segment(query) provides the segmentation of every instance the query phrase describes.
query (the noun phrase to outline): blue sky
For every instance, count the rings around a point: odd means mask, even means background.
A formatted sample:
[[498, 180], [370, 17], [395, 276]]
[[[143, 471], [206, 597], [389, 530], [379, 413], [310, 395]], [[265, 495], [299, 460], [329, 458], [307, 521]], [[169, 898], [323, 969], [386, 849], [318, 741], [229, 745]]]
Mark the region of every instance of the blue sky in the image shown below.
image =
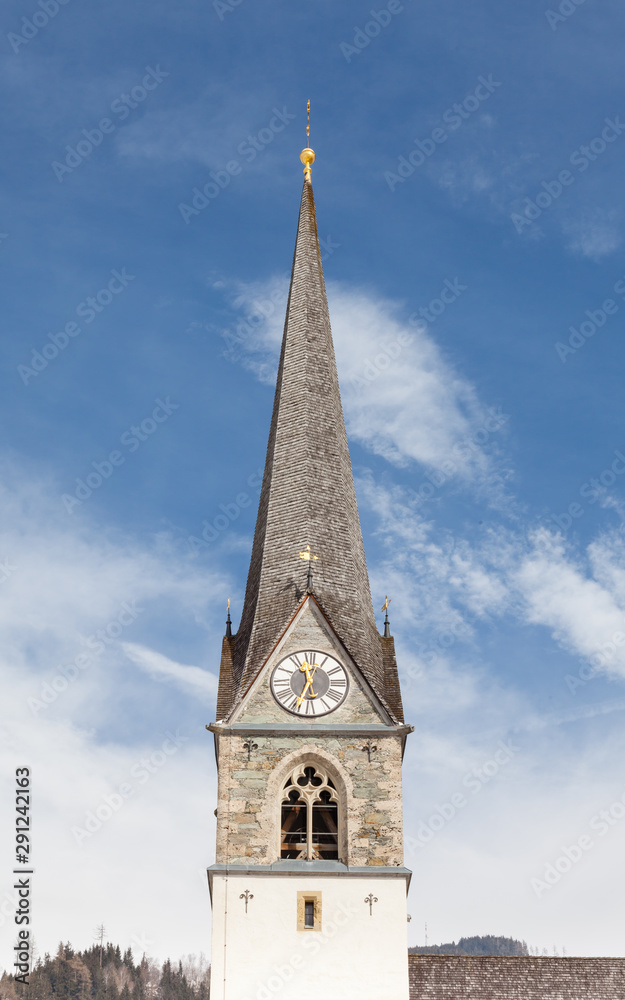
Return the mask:
[[[299, 204], [307, 97], [312, 105], [313, 181], [342, 393], [376, 611], [389, 592], [407, 717], [415, 726], [405, 758], [406, 861], [412, 869], [410, 943], [447, 940], [472, 933], [511, 934], [549, 953], [622, 955], [623, 724], [625, 663], [624, 429], [622, 412], [625, 222], [621, 205], [625, 134], [621, 77], [623, 9], [613, 0], [465, 4], [416, 0], [388, 4], [143, 2], [97, 5], [9, 0], [3, 5], [0, 71], [4, 92], [0, 255], [5, 287], [0, 455], [4, 801], [11, 801], [15, 766], [33, 767], [36, 939], [42, 953], [63, 938], [85, 948], [102, 922], [112, 940], [161, 957], [208, 950], [210, 915], [203, 868], [214, 859], [215, 774], [209, 734], [227, 596], [238, 623], [250, 552]], [[12, 962], [11, 831], [2, 834], [2, 963]], [[111, 801], [110, 817], [83, 837], [87, 816]]]

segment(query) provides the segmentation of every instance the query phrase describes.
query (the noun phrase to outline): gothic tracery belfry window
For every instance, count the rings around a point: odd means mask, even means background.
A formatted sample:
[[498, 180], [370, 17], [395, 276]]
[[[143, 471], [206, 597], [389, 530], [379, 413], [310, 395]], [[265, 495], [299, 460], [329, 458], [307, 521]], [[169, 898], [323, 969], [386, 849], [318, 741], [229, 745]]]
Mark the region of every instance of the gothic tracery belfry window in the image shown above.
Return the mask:
[[337, 790], [331, 779], [321, 768], [303, 763], [291, 773], [284, 784], [281, 806], [281, 834], [280, 855], [282, 859], [313, 860], [338, 860], [338, 838], [339, 802]]

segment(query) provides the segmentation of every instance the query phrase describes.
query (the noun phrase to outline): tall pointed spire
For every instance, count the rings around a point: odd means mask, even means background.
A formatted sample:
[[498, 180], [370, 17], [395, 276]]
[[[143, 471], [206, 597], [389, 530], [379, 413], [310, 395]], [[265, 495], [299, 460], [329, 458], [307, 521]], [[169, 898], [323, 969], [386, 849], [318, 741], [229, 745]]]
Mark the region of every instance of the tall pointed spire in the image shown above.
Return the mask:
[[380, 698], [385, 702], [386, 655], [375, 623], [341, 402], [318, 238], [310, 169], [316, 155], [308, 147], [301, 155], [305, 173], [280, 361], [264, 474], [243, 611], [233, 650], [234, 683], [240, 696], [249, 686], [306, 594], [310, 562], [300, 560], [300, 551], [315, 552], [314, 595], [343, 643]]

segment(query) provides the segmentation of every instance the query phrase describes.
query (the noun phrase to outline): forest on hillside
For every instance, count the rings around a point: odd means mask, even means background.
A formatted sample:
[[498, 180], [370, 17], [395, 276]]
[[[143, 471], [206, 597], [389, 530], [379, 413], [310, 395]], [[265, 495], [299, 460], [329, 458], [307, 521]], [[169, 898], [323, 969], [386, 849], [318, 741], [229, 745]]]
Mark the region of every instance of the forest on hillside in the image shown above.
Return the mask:
[[[204, 956], [189, 956], [175, 964], [168, 960], [161, 965], [143, 955], [137, 963], [130, 948], [123, 952], [114, 944], [97, 944], [84, 951], [76, 951], [68, 944], [61, 943], [54, 958], [48, 954], [36, 961], [27, 986], [14, 982], [14, 976], [4, 973], [0, 978], [0, 1000], [210, 1000], [210, 965]], [[530, 954], [525, 943], [514, 939], [489, 935], [462, 938], [456, 943], [410, 947], [409, 952], [418, 954], [526, 956]]]
[[461, 938], [456, 945], [456, 942], [440, 945], [414, 946], [408, 949], [410, 953], [419, 954], [459, 955], [472, 956], [526, 956], [530, 954], [526, 943], [510, 938], [498, 936], [487, 935]]
[[70, 945], [61, 943], [54, 958], [47, 954], [36, 962], [27, 986], [14, 982], [13, 976], [4, 973], [0, 979], [0, 1000], [153, 1000], [208, 1000], [210, 992], [210, 966], [202, 955], [198, 960], [194, 955], [173, 965], [168, 959], [162, 966], [144, 955], [137, 964], [129, 948], [122, 954], [120, 947], [110, 944], [96, 945], [85, 951], [74, 951]]

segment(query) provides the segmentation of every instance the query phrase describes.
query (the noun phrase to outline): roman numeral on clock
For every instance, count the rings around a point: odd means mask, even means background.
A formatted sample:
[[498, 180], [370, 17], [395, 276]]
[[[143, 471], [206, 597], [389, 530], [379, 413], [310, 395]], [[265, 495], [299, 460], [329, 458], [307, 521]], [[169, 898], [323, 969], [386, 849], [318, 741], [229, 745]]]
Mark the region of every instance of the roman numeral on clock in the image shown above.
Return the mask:
[[276, 692], [277, 698], [287, 709], [292, 710], [296, 705], [298, 700], [289, 687], [287, 689]]
[[302, 649], [287, 655], [273, 667], [270, 687], [276, 701], [287, 711], [297, 716], [310, 718], [322, 716], [331, 713], [341, 705], [347, 696], [349, 689], [349, 679], [345, 667], [335, 656], [313, 649]]

